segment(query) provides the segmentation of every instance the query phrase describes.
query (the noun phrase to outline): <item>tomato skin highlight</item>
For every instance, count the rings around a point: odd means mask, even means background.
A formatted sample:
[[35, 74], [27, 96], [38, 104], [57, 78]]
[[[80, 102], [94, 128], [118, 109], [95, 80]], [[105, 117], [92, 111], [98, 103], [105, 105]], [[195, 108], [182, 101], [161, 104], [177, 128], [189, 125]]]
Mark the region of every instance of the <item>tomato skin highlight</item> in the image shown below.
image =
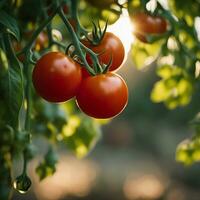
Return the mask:
[[[91, 43], [87, 41], [83, 41], [83, 44], [89, 48], [96, 53], [101, 55], [97, 56], [99, 57], [100, 64], [108, 64], [111, 58], [112, 58], [112, 63], [109, 69], [109, 71], [114, 71], [118, 69], [122, 65], [124, 58], [125, 54], [125, 50], [123, 45], [121, 41], [117, 36], [110, 32], [106, 32], [103, 39], [102, 40], [99, 45], [95, 45], [89, 44]], [[87, 54], [86, 57], [88, 64], [92, 65], [92, 61], [89, 54]]]
[[51, 102], [59, 103], [60, 102], [64, 102], [74, 97], [76, 94], [80, 86], [82, 78], [81, 68], [80, 65], [64, 54], [60, 52], [50, 52], [41, 57], [36, 64], [35, 68], [34, 68], [32, 76], [33, 84], [37, 93], [43, 98], [48, 101]]
[[107, 73], [88, 77], [82, 81], [79, 91], [76, 96], [76, 100], [77, 104], [82, 111], [86, 114], [92, 117], [102, 119], [110, 118], [114, 117], [123, 111], [123, 110], [126, 106], [128, 101], [128, 89], [126, 84], [124, 80], [118, 75], [114, 73], [110, 72]]
[[161, 17], [157, 16], [152, 16], [148, 14], [142, 12], [138, 12], [140, 13], [137, 13], [132, 16], [131, 17], [135, 26], [135, 31], [140, 33], [147, 34], [161, 34], [166, 32], [167, 30], [167, 23], [165, 19]]

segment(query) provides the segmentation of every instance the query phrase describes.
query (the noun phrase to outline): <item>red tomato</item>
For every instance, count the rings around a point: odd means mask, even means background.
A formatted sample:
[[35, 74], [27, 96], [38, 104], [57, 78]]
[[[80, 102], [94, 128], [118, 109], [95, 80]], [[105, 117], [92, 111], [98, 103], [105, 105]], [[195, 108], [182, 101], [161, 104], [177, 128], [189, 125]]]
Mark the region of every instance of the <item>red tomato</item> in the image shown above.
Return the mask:
[[34, 68], [32, 77], [33, 83], [34, 86], [37, 93], [46, 100], [50, 102], [63, 102], [68, 100], [75, 96], [80, 86], [80, 85], [82, 78], [81, 69], [80, 65], [64, 54], [60, 52], [50, 52], [41, 57], [36, 64], [35, 68]]
[[140, 12], [135, 14], [132, 17], [133, 22], [135, 26], [135, 30], [137, 33], [152, 34], [161, 34], [167, 31], [167, 23], [165, 19], [161, 17], [157, 16], [152, 16], [148, 14]]
[[77, 103], [79, 107], [83, 112], [92, 117], [97, 118], [103, 119], [107, 118], [111, 118], [117, 115], [121, 112], [122, 112], [126, 105], [127, 105], [128, 99], [128, 89], [126, 84], [124, 80], [118, 75], [114, 73], [110, 72], [107, 73], [88, 77], [82, 81], [79, 91], [76, 96]]
[[87, 70], [87, 69], [83, 67], [81, 68], [82, 74], [82, 78], [84, 79], [91, 76]]
[[[99, 57], [100, 64], [108, 64], [112, 55], [112, 63], [110, 67], [109, 71], [113, 71], [118, 69], [121, 65], [124, 59], [125, 52], [124, 47], [120, 39], [112, 33], [110, 32], [106, 32], [104, 37], [100, 43], [101, 44], [95, 45], [97, 46], [92, 45], [87, 41], [83, 41], [83, 45], [84, 44], [89, 48], [96, 53], [102, 53]], [[89, 64], [92, 65], [92, 61], [89, 55], [87, 55], [86, 58]]]

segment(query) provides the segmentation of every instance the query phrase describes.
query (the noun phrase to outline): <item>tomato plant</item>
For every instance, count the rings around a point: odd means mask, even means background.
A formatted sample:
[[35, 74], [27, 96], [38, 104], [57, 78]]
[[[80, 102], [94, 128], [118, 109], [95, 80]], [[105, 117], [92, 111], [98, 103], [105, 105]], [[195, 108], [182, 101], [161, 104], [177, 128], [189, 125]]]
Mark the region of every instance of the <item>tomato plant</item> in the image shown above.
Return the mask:
[[115, 116], [119, 114], [125, 107], [128, 101], [128, 91], [127, 86], [124, 80], [118, 75], [114, 73], [108, 72], [109, 73], [93, 76], [92, 78], [91, 76], [84, 79], [79, 90], [79, 91], [76, 96], [77, 103], [79, 107], [83, 112], [92, 117], [97, 118], [110, 118]]
[[78, 63], [75, 62], [70, 58], [59, 52], [50, 52], [40, 58], [36, 64], [36, 65], [33, 71], [33, 83], [36, 90], [38, 94], [46, 100], [52, 102], [63, 102], [68, 100], [75, 96], [79, 88], [81, 81], [82, 76], [81, 75], [81, 69]]
[[[48, 141], [49, 147], [41, 162], [36, 168], [36, 172], [41, 180], [55, 172], [58, 159], [52, 144], [64, 143], [77, 156], [82, 157], [87, 155], [99, 138], [100, 126], [94, 118], [113, 118], [123, 111], [128, 101], [128, 90], [125, 82], [116, 72], [123, 64], [125, 52], [122, 42], [115, 34], [107, 31], [107, 26], [117, 21], [125, 9], [127, 9], [131, 20], [135, 27], [134, 35], [143, 43], [136, 41], [131, 45], [130, 55], [138, 69], [142, 69], [153, 63], [157, 65], [156, 72], [160, 79], [155, 84], [151, 93], [151, 100], [157, 103], [163, 103], [169, 109], [186, 106], [190, 103], [199, 86], [199, 69], [200, 49], [198, 24], [200, 9], [200, 3], [196, 0], [191, 0], [192, 7], [180, 0], [170, 0], [168, 7], [158, 0], [154, 9], [149, 8], [152, 1], [146, 0], [126, 0], [122, 1], [114, 0], [103, 1], [83, 0], [29, 0], [11, 1], [1, 0], [0, 5], [0, 88], [0, 129], [1, 133], [0, 150], [0, 200], [8, 200], [12, 182], [15, 189], [22, 193], [27, 192], [31, 185], [31, 180], [28, 175], [27, 166], [30, 160], [36, 156], [33, 146], [38, 146], [32, 143], [32, 137], [37, 137], [37, 132]], [[186, 164], [191, 164], [199, 160], [198, 152], [200, 147], [199, 140], [199, 116], [194, 119], [194, 137], [179, 145], [177, 149], [177, 160]], [[18, 157], [22, 155], [24, 164], [20, 175], [14, 180], [12, 176], [13, 160]], [[66, 135], [63, 128], [73, 126], [75, 121], [76, 126], [71, 136]], [[55, 29], [61, 33], [62, 39], [54, 36]], [[76, 101], [81, 111], [76, 108], [73, 103], [76, 96]], [[48, 101], [56, 103], [67, 102], [61, 105], [48, 103]], [[100, 27], [103, 21], [106, 28]], [[82, 110], [86, 115], [81, 115]], [[42, 101], [41, 96], [46, 101]], [[85, 151], [80, 151], [83, 147]]]

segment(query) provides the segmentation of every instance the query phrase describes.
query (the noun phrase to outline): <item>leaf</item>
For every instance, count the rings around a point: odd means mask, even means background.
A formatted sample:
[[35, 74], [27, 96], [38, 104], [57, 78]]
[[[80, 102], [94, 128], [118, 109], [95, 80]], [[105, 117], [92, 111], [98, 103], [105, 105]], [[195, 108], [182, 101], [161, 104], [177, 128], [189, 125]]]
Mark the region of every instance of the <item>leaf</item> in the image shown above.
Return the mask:
[[11, 16], [6, 13], [6, 12], [1, 10], [0, 15], [0, 24], [4, 25], [8, 30], [9, 28], [9, 32], [12, 33], [12, 34], [19, 42], [20, 38], [20, 33], [19, 29], [17, 25], [17, 21]]
[[165, 85], [163, 81], [160, 81], [156, 82], [153, 89], [151, 93], [151, 100], [156, 103], [158, 103], [164, 101], [168, 98], [168, 90]]
[[131, 50], [131, 56], [135, 65], [138, 69], [142, 69], [152, 63], [158, 55], [160, 50], [161, 44], [161, 42], [156, 42], [152, 44], [146, 44], [139, 41], [137, 41], [132, 45]]
[[200, 138], [198, 137], [194, 137], [191, 139], [187, 139], [180, 143], [177, 148], [176, 155], [176, 160], [185, 164], [186, 165], [190, 165], [194, 163], [195, 162], [199, 162], [200, 160]]
[[164, 79], [170, 78], [170, 77], [172, 74], [172, 69], [170, 65], [163, 65], [162, 67], [158, 67], [157, 71], [157, 75]]
[[6, 74], [1, 80], [1, 87], [3, 87], [4, 91], [4, 98], [6, 105], [7, 109], [8, 107], [9, 118], [11, 122], [12, 125], [17, 126], [18, 122], [18, 116], [22, 105], [23, 97], [23, 90], [22, 77], [22, 73], [20, 68], [17, 68], [20, 66], [11, 66], [13, 67], [9, 67]]
[[[37, 99], [34, 103], [34, 115], [33, 113], [34, 121], [33, 119], [34, 127], [33, 125], [35, 134], [41, 134], [49, 139], [49, 140], [54, 141], [56, 142], [57, 140], [58, 134], [60, 134], [62, 130], [62, 128], [67, 122], [68, 118], [68, 114], [65, 110], [65, 107], [62, 105], [49, 103], [40, 99], [41, 98], [37, 98]], [[66, 103], [69, 104], [69, 103], [70, 102]]]
[[4, 73], [1, 74], [0, 85], [0, 89], [3, 95], [4, 104], [7, 109], [7, 117], [9, 122], [11, 126], [15, 127], [18, 126], [18, 119], [20, 110], [22, 106], [24, 94], [23, 96], [23, 76], [21, 66], [19, 62], [17, 60], [13, 53], [10, 45], [9, 36], [5, 38], [5, 43], [6, 49], [8, 53], [7, 55], [8, 63], [8, 68], [4, 68]]
[[103, 19], [106, 23], [107, 19], [109, 24], [113, 24], [119, 19], [121, 12], [117, 10], [103, 10], [101, 13], [102, 20]]
[[157, 74], [162, 78], [160, 81], [156, 82], [152, 90], [151, 95], [151, 100], [157, 103], [164, 102], [164, 103], [169, 109], [173, 109], [177, 107], [178, 106], [183, 106], [187, 105], [190, 101], [193, 93], [193, 85], [192, 80], [185, 72], [182, 68], [176, 66], [164, 65], [157, 69]]
[[143, 8], [140, 0], [129, 0], [128, 3], [128, 11], [131, 18], [136, 12], [137, 12], [142, 10]]
[[56, 153], [53, 151], [52, 147], [49, 147], [49, 149], [46, 155], [45, 156], [43, 161], [37, 166], [36, 171], [36, 172], [40, 179], [40, 181], [49, 176], [52, 176], [56, 171], [56, 165], [58, 161], [58, 157]]
[[88, 117], [84, 116], [78, 117], [79, 116], [75, 116], [71, 118], [70, 117], [68, 124], [63, 128], [63, 132], [62, 134], [64, 138], [64, 141], [68, 148], [75, 153], [77, 157], [81, 158], [87, 155], [92, 149], [99, 139], [101, 134], [98, 123], [94, 120]]

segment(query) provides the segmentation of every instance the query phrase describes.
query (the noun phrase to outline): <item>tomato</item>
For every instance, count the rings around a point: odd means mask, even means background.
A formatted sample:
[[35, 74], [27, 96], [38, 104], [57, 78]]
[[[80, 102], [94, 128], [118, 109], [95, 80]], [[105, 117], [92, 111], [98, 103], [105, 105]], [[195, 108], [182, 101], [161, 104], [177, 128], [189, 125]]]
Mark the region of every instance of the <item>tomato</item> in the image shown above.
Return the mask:
[[85, 0], [93, 6], [101, 9], [111, 6], [110, 5], [115, 3], [115, 0], [104, 0], [98, 1], [100, 0]]
[[131, 17], [135, 26], [135, 31], [139, 33], [148, 34], [161, 34], [167, 31], [167, 23], [165, 19], [161, 17], [157, 16], [152, 16], [148, 14], [140, 12], [135, 14]]
[[105, 119], [106, 118], [111, 118], [117, 115], [121, 112], [122, 112], [126, 105], [127, 105], [128, 99], [128, 89], [126, 84], [124, 80], [118, 75], [112, 72], [108, 72], [108, 73], [94, 76], [90, 76], [84, 79], [83, 80], [81, 85], [79, 91], [76, 96], [77, 104], [82, 111], [88, 115], [95, 118]]
[[83, 67], [81, 68], [82, 74], [82, 78], [84, 79], [90, 76], [91, 76], [87, 70], [87, 69]]
[[[118, 69], [121, 65], [124, 59], [125, 53], [124, 47], [121, 41], [117, 36], [110, 32], [106, 32], [103, 39], [102, 40], [99, 45], [93, 45], [89, 42], [87, 41], [83, 41], [83, 45], [84, 44], [93, 51], [98, 54], [102, 53], [99, 56], [100, 65], [101, 64], [108, 64], [112, 56], [112, 63], [109, 69], [109, 71], [113, 71]], [[87, 54], [86, 57], [87, 60], [90, 65], [92, 65], [92, 61], [89, 54]]]
[[38, 52], [39, 51], [47, 47], [48, 45], [48, 36], [46, 32], [41, 32], [38, 36], [35, 43], [35, 48]]
[[46, 100], [50, 102], [63, 102], [68, 100], [75, 96], [80, 86], [80, 85], [82, 78], [81, 69], [80, 65], [64, 54], [60, 52], [50, 52], [41, 57], [37, 62], [32, 75], [33, 84], [37, 93]]

